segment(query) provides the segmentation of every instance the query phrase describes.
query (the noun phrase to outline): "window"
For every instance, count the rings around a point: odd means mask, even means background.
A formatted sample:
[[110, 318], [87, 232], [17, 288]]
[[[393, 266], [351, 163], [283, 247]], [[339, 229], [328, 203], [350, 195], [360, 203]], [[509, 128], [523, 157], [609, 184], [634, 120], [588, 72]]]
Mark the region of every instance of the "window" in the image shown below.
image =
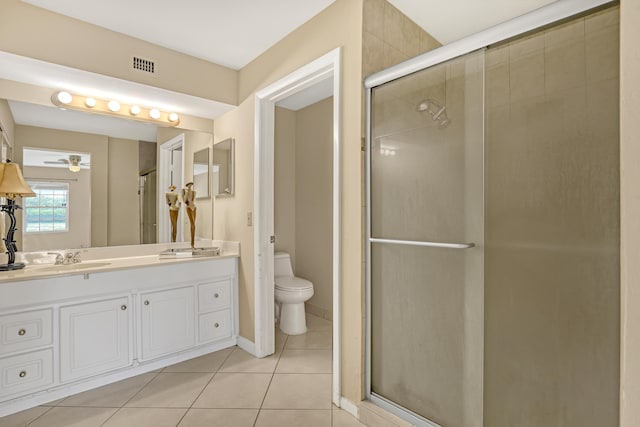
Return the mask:
[[26, 233], [51, 232], [64, 232], [68, 231], [68, 204], [69, 184], [65, 183], [39, 182], [27, 182], [37, 196], [23, 199], [24, 209], [24, 229]]

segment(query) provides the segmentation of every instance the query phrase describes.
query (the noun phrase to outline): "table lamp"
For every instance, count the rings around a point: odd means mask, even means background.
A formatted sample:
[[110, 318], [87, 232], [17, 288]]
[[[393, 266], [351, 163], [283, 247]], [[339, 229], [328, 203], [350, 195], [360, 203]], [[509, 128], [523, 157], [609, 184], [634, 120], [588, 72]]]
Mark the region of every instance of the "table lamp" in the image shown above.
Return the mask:
[[15, 254], [17, 247], [14, 239], [14, 235], [16, 227], [15, 210], [22, 208], [14, 202], [16, 197], [31, 197], [36, 195], [26, 183], [18, 165], [7, 160], [7, 163], [0, 163], [0, 197], [6, 197], [6, 203], [0, 206], [0, 211], [7, 213], [10, 219], [10, 225], [7, 231], [7, 235], [4, 239], [5, 245], [7, 250], [8, 260], [7, 264], [0, 264], [0, 271], [4, 271], [15, 270], [24, 268], [24, 263], [15, 263]]

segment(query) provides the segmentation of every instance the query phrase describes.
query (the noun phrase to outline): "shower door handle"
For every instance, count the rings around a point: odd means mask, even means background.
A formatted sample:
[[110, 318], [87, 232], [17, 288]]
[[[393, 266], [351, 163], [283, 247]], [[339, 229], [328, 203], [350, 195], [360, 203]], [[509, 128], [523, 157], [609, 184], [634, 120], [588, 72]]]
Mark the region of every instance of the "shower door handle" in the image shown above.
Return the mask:
[[475, 243], [457, 243], [437, 242], [421, 241], [403, 240], [387, 239], [375, 238], [371, 238], [368, 240], [372, 243], [382, 243], [404, 245], [418, 246], [429, 247], [444, 248], [453, 249], [467, 249], [475, 247]]

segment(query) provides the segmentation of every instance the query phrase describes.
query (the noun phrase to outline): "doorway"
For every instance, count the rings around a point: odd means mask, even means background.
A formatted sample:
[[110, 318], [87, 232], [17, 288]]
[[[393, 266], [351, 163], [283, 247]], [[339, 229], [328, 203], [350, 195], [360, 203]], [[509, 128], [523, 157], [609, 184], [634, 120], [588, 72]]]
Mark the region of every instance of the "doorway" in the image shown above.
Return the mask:
[[[167, 243], [171, 241], [171, 226], [168, 209], [164, 207], [165, 199], [165, 194], [172, 184], [178, 189], [182, 188], [184, 181], [184, 161], [183, 156], [184, 134], [181, 134], [161, 144], [159, 152], [158, 189], [158, 197], [157, 201], [158, 207], [158, 243]], [[181, 243], [184, 239], [182, 210], [180, 210], [177, 223], [178, 223], [176, 241]]]
[[265, 357], [275, 352], [274, 305], [274, 156], [275, 115], [276, 104], [303, 91], [321, 87], [329, 81], [333, 98], [332, 185], [332, 242], [333, 341], [332, 398], [334, 404], [340, 406], [340, 226], [340, 179], [341, 128], [340, 124], [341, 110], [341, 49], [337, 48], [294, 72], [257, 93], [256, 98], [255, 126], [256, 130], [254, 176], [254, 213], [255, 311], [255, 357]]

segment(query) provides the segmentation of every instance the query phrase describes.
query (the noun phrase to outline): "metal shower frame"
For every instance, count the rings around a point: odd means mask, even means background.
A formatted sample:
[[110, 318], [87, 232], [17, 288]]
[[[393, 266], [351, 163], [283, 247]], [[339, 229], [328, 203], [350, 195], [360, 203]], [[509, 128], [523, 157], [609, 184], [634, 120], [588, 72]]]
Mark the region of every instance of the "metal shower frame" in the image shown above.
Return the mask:
[[[372, 90], [381, 85], [467, 54], [510, 39], [589, 11], [611, 4], [615, 4], [617, 0], [560, 0], [480, 32], [433, 50], [371, 75], [364, 79], [365, 97], [366, 162], [365, 169], [366, 186], [365, 195], [366, 199], [365, 238], [365, 310], [366, 314], [365, 331], [365, 398], [380, 407], [420, 427], [440, 427], [440, 426], [380, 396], [371, 392], [371, 246], [374, 242], [411, 244], [423, 246], [437, 246], [429, 242], [397, 241], [382, 242], [386, 239], [371, 238], [371, 158], [372, 140], [371, 136], [372, 116]], [[473, 244], [459, 244], [455, 248], [470, 247]]]

